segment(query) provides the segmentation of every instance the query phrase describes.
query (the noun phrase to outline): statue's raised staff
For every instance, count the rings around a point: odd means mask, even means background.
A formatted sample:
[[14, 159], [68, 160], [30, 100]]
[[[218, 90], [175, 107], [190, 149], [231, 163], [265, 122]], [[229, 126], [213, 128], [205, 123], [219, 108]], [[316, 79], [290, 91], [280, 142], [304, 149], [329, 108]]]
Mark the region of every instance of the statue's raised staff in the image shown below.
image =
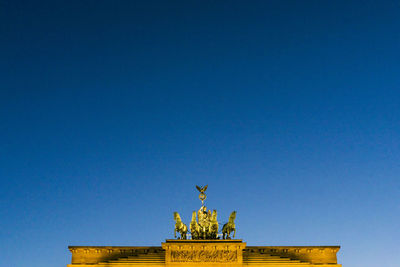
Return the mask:
[[177, 231], [180, 235], [180, 238], [178, 239], [187, 239], [187, 233], [188, 229], [187, 227], [182, 221], [178, 212], [174, 212], [175, 227], [174, 232], [174, 236], [176, 239], [176, 233]]
[[201, 186], [196, 185], [197, 190], [200, 192], [199, 197], [199, 198], [202, 202], [202, 206], [204, 206], [204, 201], [207, 197], [205, 193], [205, 192], [207, 189], [208, 185], [202, 186], [204, 187], [199, 187]]
[[235, 238], [235, 236], [236, 230], [234, 221], [236, 217], [236, 211], [233, 211], [230, 216], [229, 219], [228, 223], [224, 224], [222, 229], [223, 239], [231, 239], [230, 236], [230, 235], [233, 231], [233, 238]]

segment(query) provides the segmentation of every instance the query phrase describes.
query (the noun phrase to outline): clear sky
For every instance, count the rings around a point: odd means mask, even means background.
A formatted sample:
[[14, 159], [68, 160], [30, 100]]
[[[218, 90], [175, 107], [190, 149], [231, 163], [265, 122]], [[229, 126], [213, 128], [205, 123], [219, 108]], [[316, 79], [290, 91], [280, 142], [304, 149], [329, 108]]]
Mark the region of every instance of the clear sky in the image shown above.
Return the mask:
[[46, 267], [64, 266], [71, 261], [67, 245], [158, 245], [167, 238], [173, 237], [173, 211], [179, 211], [185, 223], [189, 223], [192, 211], [201, 207], [195, 185], [208, 184], [206, 206], [219, 211], [219, 222], [226, 222], [231, 211], [237, 210], [237, 236], [251, 245], [342, 245], [338, 258], [345, 267], [394, 267], [400, 265], [400, 3], [396, 1], [52, 1], [29, 1], [3, 0], [0, 4], [0, 267]]

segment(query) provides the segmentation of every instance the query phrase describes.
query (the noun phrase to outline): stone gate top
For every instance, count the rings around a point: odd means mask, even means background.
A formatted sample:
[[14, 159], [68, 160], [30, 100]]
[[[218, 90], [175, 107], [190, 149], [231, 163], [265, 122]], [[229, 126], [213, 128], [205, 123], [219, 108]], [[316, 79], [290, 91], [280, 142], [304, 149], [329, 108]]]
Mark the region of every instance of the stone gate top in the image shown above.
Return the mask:
[[243, 251], [247, 244], [242, 242], [242, 240], [209, 240], [205, 241], [201, 240], [168, 240], [164, 243], [162, 243], [162, 247], [165, 251], [165, 265], [171, 267], [178, 267], [190, 264], [192, 266], [203, 266], [204, 264], [212, 266], [216, 265], [221, 266], [241, 266], [243, 263]]

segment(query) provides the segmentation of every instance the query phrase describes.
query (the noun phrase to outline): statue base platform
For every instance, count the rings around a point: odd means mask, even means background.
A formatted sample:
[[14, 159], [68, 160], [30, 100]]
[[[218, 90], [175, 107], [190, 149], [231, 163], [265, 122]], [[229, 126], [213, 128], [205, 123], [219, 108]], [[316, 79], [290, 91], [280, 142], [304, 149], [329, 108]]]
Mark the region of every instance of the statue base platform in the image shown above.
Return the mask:
[[243, 243], [242, 240], [166, 240], [166, 242], [162, 243], [162, 247], [165, 251], [165, 263], [167, 267], [182, 267], [190, 265], [191, 266], [228, 266], [237, 267], [242, 266], [243, 260], [243, 250], [246, 246], [246, 243]]
[[115, 267], [119, 266], [130, 267], [231, 267], [292, 267], [296, 266], [311, 267], [342, 267], [337, 262], [336, 255], [340, 248], [339, 246], [246, 246], [246, 243], [241, 240], [232, 239], [234, 240], [167, 240], [159, 246], [72, 246], [68, 247], [72, 254], [71, 264], [66, 265], [69, 267]]

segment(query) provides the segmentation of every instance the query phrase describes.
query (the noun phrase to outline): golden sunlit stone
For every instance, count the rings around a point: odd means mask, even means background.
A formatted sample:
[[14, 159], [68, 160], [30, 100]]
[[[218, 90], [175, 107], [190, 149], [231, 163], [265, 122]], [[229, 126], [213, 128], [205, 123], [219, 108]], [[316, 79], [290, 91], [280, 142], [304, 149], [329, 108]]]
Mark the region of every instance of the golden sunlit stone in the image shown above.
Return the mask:
[[287, 267], [304, 266], [327, 267], [342, 266], [337, 261], [336, 253], [340, 250], [340, 246], [248, 246], [241, 240], [166, 240], [161, 247], [138, 247], [98, 246], [70, 246], [69, 248], [72, 253], [72, 262], [67, 267], [114, 267], [118, 266], [135, 267], [141, 266], [178, 267], [260, 267], [266, 266], [271, 267]]

